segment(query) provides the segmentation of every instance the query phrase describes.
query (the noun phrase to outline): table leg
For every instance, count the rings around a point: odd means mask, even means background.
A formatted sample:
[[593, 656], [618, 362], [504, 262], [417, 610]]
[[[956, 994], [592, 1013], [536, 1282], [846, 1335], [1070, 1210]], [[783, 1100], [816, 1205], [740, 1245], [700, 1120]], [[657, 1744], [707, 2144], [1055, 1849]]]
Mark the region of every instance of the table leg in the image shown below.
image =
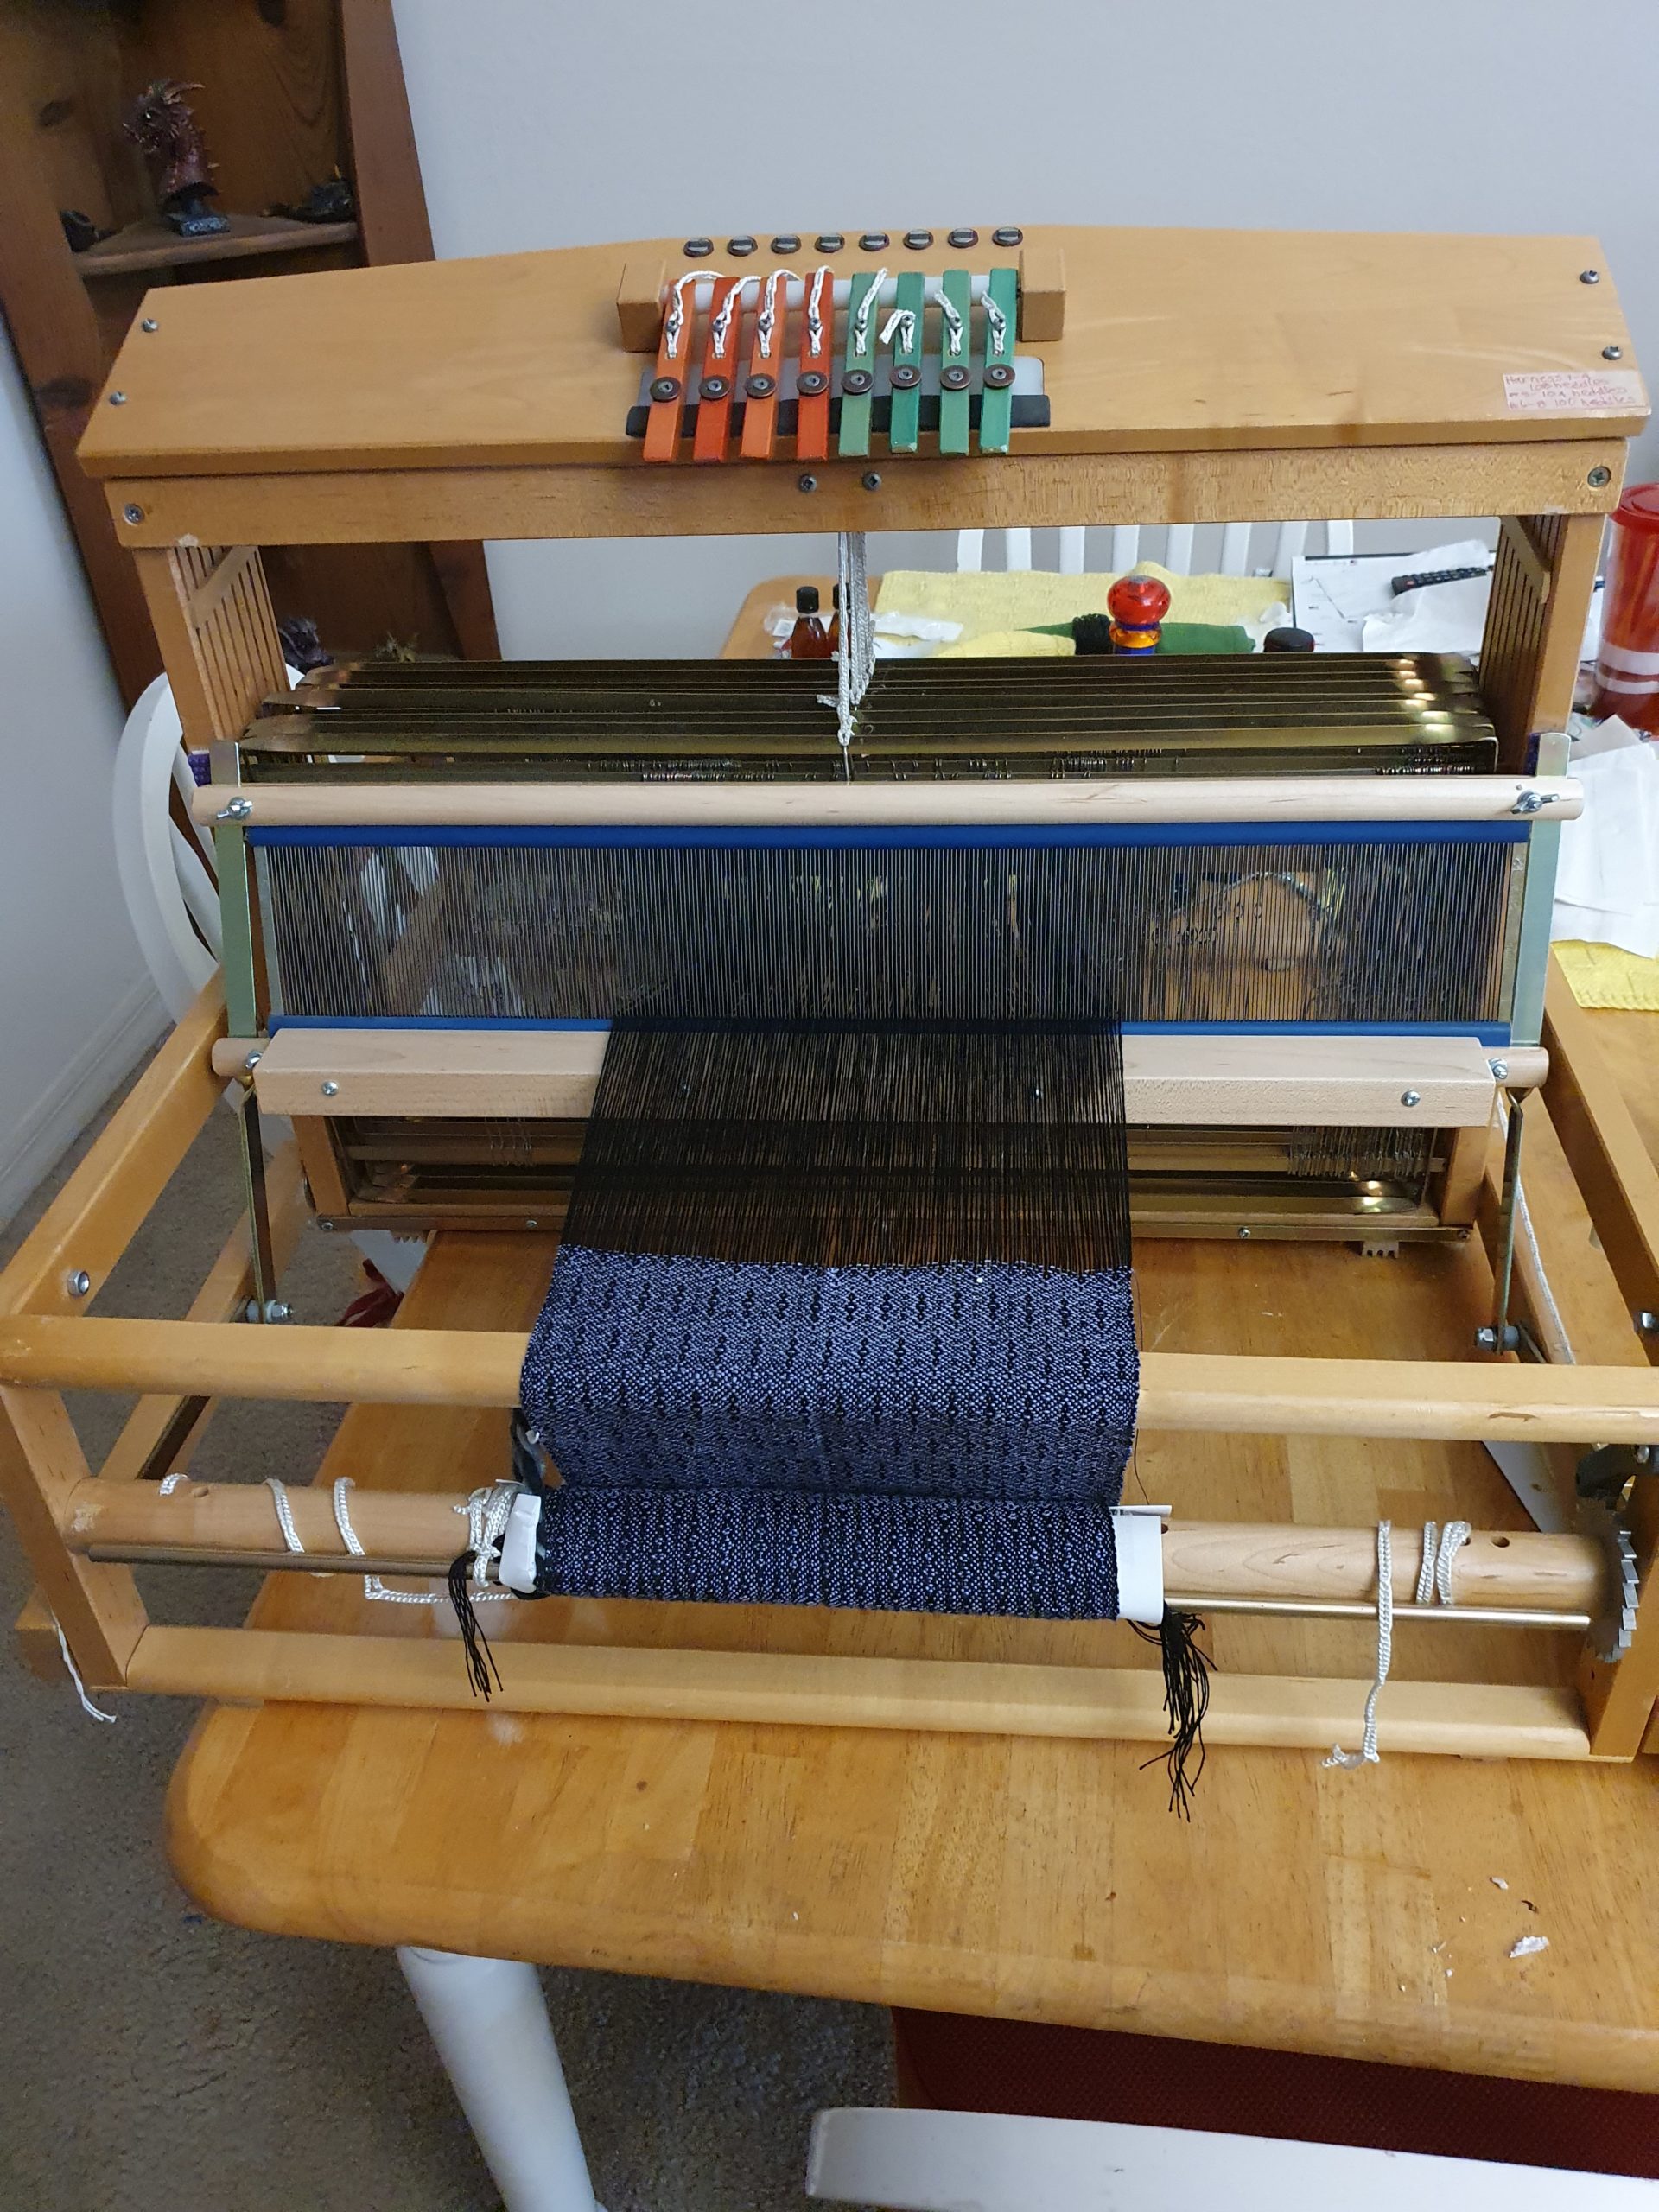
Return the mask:
[[505, 2212], [602, 2212], [596, 2205], [538, 1978], [531, 1964], [407, 1946], [397, 1948], [398, 1961], [492, 2175], [502, 2193]]

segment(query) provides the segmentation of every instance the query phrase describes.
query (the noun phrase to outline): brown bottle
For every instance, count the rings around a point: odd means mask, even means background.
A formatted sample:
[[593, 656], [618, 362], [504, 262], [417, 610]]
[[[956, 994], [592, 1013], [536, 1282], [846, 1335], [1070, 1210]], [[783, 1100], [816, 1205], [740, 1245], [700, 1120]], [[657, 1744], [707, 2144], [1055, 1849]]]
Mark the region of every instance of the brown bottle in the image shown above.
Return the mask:
[[840, 650], [842, 621], [839, 584], [832, 588], [832, 611], [828, 630], [828, 642], [830, 657], [835, 657]]
[[817, 586], [806, 585], [798, 588], [796, 594], [797, 619], [785, 648], [785, 658], [810, 659], [830, 658], [831, 650], [829, 636], [819, 613], [820, 598]]

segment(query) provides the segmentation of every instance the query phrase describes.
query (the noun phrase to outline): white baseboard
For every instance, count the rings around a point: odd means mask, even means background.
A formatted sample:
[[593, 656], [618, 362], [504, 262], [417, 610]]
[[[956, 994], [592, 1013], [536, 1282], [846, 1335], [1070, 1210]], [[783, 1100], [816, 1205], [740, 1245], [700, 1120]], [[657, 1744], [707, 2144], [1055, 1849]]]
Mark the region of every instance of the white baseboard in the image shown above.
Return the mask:
[[29, 1111], [12, 1125], [0, 1154], [0, 1229], [4, 1227], [37, 1184], [104, 1105], [118, 1084], [168, 1026], [167, 1011], [147, 975], [136, 983]]

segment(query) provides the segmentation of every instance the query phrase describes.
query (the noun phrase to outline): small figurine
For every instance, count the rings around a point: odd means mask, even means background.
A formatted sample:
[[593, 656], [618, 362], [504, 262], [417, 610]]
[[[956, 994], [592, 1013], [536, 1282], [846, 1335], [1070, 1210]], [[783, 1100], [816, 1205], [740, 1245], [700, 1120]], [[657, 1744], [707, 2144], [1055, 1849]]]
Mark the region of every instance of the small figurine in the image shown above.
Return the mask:
[[99, 226], [83, 211], [76, 209], [60, 210], [60, 219], [67, 242], [72, 252], [81, 253], [111, 233]]
[[285, 616], [276, 621], [286, 663], [303, 675], [321, 667], [334, 665], [334, 657], [321, 643], [316, 622], [308, 618]]
[[1108, 594], [1108, 608], [1112, 620], [1110, 636], [1115, 654], [1137, 655], [1155, 653], [1160, 643], [1162, 620], [1172, 603], [1168, 588], [1155, 577], [1129, 573], [1119, 578]]
[[354, 195], [351, 183], [338, 168], [327, 181], [311, 186], [302, 200], [295, 203], [273, 203], [266, 207], [265, 214], [312, 224], [327, 225], [354, 220], [356, 212]]
[[163, 217], [181, 237], [196, 237], [224, 232], [230, 228], [229, 219], [207, 207], [208, 196], [217, 196], [205, 143], [185, 96], [200, 85], [160, 79], [151, 83], [135, 104], [124, 125], [125, 135], [138, 147], [156, 172], [155, 185]]

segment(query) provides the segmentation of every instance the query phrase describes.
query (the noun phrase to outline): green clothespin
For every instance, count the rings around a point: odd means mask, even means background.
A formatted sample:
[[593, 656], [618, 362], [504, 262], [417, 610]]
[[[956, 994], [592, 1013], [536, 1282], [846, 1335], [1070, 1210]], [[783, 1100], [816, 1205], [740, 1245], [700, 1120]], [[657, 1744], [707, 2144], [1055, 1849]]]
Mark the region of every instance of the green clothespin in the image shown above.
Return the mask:
[[971, 276], [967, 270], [947, 270], [941, 277], [941, 344], [939, 449], [941, 454], [968, 454], [970, 437], [971, 327]]
[[925, 301], [925, 277], [912, 270], [901, 275], [897, 280], [891, 359], [892, 400], [889, 445], [893, 453], [917, 451], [919, 435], [921, 379]]
[[870, 450], [871, 402], [878, 339], [876, 293], [884, 272], [855, 275], [850, 281], [837, 452], [842, 457], [867, 456]]
[[1017, 318], [1018, 273], [1012, 266], [991, 270], [987, 286], [987, 333], [978, 442], [981, 453], [1006, 453], [1009, 448]]

